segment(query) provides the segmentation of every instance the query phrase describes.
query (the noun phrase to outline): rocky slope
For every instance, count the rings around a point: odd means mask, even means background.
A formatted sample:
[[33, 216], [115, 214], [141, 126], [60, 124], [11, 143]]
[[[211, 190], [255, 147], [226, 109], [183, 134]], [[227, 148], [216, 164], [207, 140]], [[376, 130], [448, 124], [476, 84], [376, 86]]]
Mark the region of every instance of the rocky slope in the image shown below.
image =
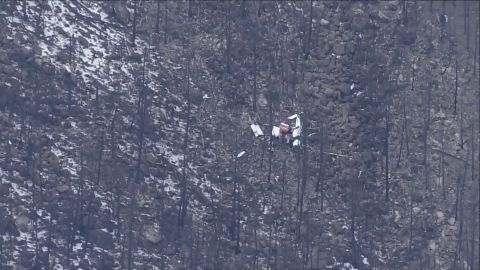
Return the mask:
[[[0, 3], [0, 269], [478, 269], [479, 145], [478, 2], [429, 3], [412, 1], [366, 2], [165, 2], [20, 1]], [[254, 138], [249, 126], [257, 122], [268, 135], [271, 125], [301, 111], [304, 124], [303, 147], [292, 149], [268, 137]], [[445, 25], [441, 24], [443, 13], [449, 18]]]

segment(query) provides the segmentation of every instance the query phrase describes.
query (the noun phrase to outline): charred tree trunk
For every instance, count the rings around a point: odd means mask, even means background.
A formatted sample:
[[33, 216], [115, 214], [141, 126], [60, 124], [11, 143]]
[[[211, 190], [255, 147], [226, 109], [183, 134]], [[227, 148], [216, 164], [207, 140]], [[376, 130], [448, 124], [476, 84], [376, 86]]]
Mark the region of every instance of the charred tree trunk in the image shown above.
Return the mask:
[[[253, 34], [254, 42], [253, 47], [254, 45], [253, 52], [253, 78], [253, 96], [252, 107], [254, 112], [258, 111], [257, 110], [257, 62], [257, 57], [258, 59], [257, 52], [257, 45], [258, 39], [257, 34], [258, 36], [257, 29], [257, 24], [255, 23]], [[256, 23], [256, 18], [255, 21]]]
[[458, 114], [457, 113], [457, 105], [458, 87], [458, 62], [459, 61], [455, 60], [455, 85], [454, 102], [454, 115]]
[[389, 110], [390, 104], [389, 105], [390, 99], [389, 94], [388, 92], [386, 98], [385, 119], [385, 143], [384, 147], [385, 155], [385, 200], [388, 204], [389, 198], [389, 132], [390, 134], [389, 125], [389, 121], [390, 108]]
[[135, 47], [136, 43], [135, 45], [136, 34], [137, 28], [136, 30], [137, 24], [137, 8], [138, 10], [137, 3], [138, 3], [137, 1], [133, 1], [134, 5], [133, 10], [133, 14], [132, 31], [132, 46]]
[[184, 220], [187, 212], [188, 201], [187, 178], [187, 172], [186, 172], [188, 164], [188, 149], [190, 122], [191, 109], [190, 92], [190, 64], [191, 59], [187, 59], [187, 74], [186, 78], [187, 88], [186, 94], [187, 100], [187, 106], [186, 127], [184, 137], [184, 147], [183, 145], [184, 153], [184, 157], [182, 169], [181, 192], [179, 218], [178, 223], [180, 228], [183, 228], [184, 224]]
[[160, 6], [161, 1], [157, 1], [156, 12], [155, 30], [155, 32], [158, 34], [160, 30], [160, 8], [161, 4]]
[[307, 60], [309, 56], [310, 50], [310, 46], [312, 33], [313, 25], [313, 0], [310, 0], [310, 16], [309, 21], [306, 38], [304, 40], [304, 59]]
[[429, 186], [428, 171], [429, 173], [428, 162], [428, 139], [429, 133], [430, 119], [431, 97], [431, 89], [432, 85], [431, 84], [427, 86], [426, 101], [425, 115], [424, 134], [424, 158], [423, 162], [425, 170], [425, 184], [427, 190]]
[[165, 8], [164, 25], [164, 44], [167, 44], [167, 35], [168, 29], [167, 29], [168, 13], [168, 2], [165, 2]]

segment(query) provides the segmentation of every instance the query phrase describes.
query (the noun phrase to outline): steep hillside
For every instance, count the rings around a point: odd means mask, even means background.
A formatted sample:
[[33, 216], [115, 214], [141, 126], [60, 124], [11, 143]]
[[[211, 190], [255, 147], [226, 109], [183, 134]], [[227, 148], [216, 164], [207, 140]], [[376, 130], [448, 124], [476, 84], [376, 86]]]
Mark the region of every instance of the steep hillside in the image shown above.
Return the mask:
[[[222, 2], [214, 1], [159, 2], [155, 1], [25, 1], [0, 1], [0, 236], [0, 269], [479, 269], [479, 197], [480, 102], [478, 44], [479, 3], [471, 2], [370, 1], [366, 2], [308, 1], [277, 2], [261, 1]], [[270, 136], [254, 137], [249, 124], [258, 124], [268, 136], [272, 127], [296, 112], [302, 117], [303, 129], [301, 147], [290, 147]]]

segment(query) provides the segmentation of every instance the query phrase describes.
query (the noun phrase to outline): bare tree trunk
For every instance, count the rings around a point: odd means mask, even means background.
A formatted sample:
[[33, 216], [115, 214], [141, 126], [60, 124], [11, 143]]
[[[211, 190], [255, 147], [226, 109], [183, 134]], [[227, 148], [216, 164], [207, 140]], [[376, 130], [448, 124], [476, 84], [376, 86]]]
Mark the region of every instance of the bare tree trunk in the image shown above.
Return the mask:
[[304, 40], [304, 59], [307, 60], [309, 56], [310, 50], [310, 46], [312, 33], [313, 23], [313, 0], [310, 0], [310, 16], [308, 28], [306, 37]]
[[160, 30], [160, 5], [161, 1], [157, 1], [156, 12], [156, 17], [155, 28], [155, 32], [158, 34]]
[[165, 8], [164, 25], [164, 44], [167, 44], [167, 29], [168, 13], [168, 2], [165, 2]]
[[458, 114], [457, 113], [457, 104], [458, 86], [458, 62], [459, 61], [455, 60], [455, 85], [454, 102], [454, 115]]
[[432, 85], [428, 85], [427, 88], [427, 100], [425, 117], [424, 132], [424, 158], [423, 162], [425, 170], [425, 185], [427, 190], [429, 186], [429, 179], [428, 174], [429, 170], [428, 165], [429, 167], [428, 160], [428, 138], [429, 134], [430, 118], [431, 98], [431, 89]]
[[231, 33], [230, 35], [231, 29], [230, 6], [231, 5], [227, 2], [226, 1], [227, 9], [226, 7], [225, 22], [225, 30], [226, 54], [226, 64], [227, 72], [231, 74]]
[[441, 162], [440, 167], [441, 167], [442, 187], [442, 195], [444, 201], [446, 199], [445, 182], [445, 172], [444, 153], [444, 140], [445, 142], [444, 134], [444, 130], [442, 130], [441, 141], [441, 151], [442, 149], [440, 161]]
[[413, 238], [413, 190], [414, 192], [413, 185], [414, 185], [413, 180], [410, 180], [410, 220], [409, 229], [410, 233], [409, 238], [409, 248], [410, 252], [412, 250]]
[[385, 190], [385, 200], [388, 204], [389, 198], [389, 131], [389, 115], [390, 111], [389, 106], [390, 108], [389, 99], [389, 93], [387, 93], [386, 101], [385, 116], [385, 143], [384, 147], [385, 153], [385, 185], [386, 183]]
[[286, 157], [283, 161], [282, 168], [282, 175], [281, 179], [282, 183], [282, 191], [281, 195], [280, 210], [283, 210], [284, 199], [285, 191], [286, 181], [287, 183], [286, 174], [286, 163], [287, 159]]
[[476, 70], [478, 49], [478, 28], [479, 22], [477, 18], [477, 23], [476, 23], [474, 35], [475, 43], [474, 55], [473, 60], [474, 60], [473, 69], [473, 75], [476, 76]]
[[257, 23], [256, 25], [257, 20], [255, 19], [254, 31], [253, 33], [254, 43], [253, 58], [254, 56], [253, 63], [253, 71], [254, 75], [253, 80], [253, 96], [252, 107], [254, 112], [258, 111], [257, 110], [257, 62], [257, 45], [258, 39], [257, 34], [258, 36], [257, 29]]
[[413, 61], [412, 64], [411, 68], [412, 70], [411, 86], [411, 91], [414, 91], [414, 87], [415, 75], [415, 61]]
[[186, 94], [187, 100], [187, 107], [186, 126], [184, 138], [184, 158], [183, 162], [182, 171], [181, 192], [180, 205], [179, 209], [180, 209], [179, 219], [178, 223], [180, 228], [183, 228], [184, 224], [184, 220], [187, 212], [188, 201], [187, 178], [187, 174], [186, 170], [188, 165], [188, 159], [187, 159], [189, 135], [190, 123], [191, 108], [190, 93], [190, 63], [191, 59], [189, 58], [187, 61], [187, 74], [186, 78], [187, 86], [187, 90]]
[[133, 12], [132, 32], [132, 46], [135, 47], [136, 32], [137, 22], [137, 3], [138, 3], [137, 1], [133, 1], [134, 5]]

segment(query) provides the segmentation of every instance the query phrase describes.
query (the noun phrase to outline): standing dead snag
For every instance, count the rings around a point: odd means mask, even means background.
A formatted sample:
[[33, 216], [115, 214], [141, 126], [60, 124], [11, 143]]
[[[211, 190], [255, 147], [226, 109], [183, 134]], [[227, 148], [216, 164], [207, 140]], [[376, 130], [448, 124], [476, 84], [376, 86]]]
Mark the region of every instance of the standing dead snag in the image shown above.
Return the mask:
[[254, 112], [258, 111], [257, 110], [257, 105], [256, 107], [257, 99], [257, 49], [257, 45], [258, 39], [257, 34], [258, 36], [257, 29], [257, 16], [254, 16], [253, 37], [253, 47], [254, 45], [253, 52], [253, 96], [252, 107]]
[[389, 106], [389, 93], [387, 93], [386, 98], [385, 119], [385, 143], [384, 147], [385, 155], [385, 181], [386, 185], [385, 194], [385, 199], [388, 204], [389, 198], [389, 115], [390, 111]]
[[164, 25], [164, 44], [167, 44], [167, 29], [168, 13], [168, 2], [165, 2], [165, 8]]
[[321, 199], [321, 203], [320, 208], [322, 212], [323, 210], [324, 198], [324, 170], [325, 166], [324, 162], [325, 142], [325, 127], [323, 122], [321, 123], [320, 144], [319, 163], [317, 180], [316, 187], [315, 191], [318, 192], [320, 191]]
[[187, 102], [187, 106], [186, 127], [184, 137], [184, 144], [183, 148], [184, 152], [184, 156], [182, 169], [181, 190], [179, 213], [178, 226], [183, 229], [184, 221], [186, 216], [188, 203], [187, 186], [187, 173], [186, 171], [188, 164], [187, 154], [188, 150], [189, 131], [190, 125], [191, 106], [190, 95], [190, 67], [191, 61], [190, 56], [187, 62], [187, 72], [186, 77], [187, 89], [186, 94]]
[[160, 28], [160, 5], [161, 1], [157, 1], [156, 12], [155, 29], [155, 33], [157, 33], [158, 35]]
[[310, 46], [312, 33], [313, 25], [313, 0], [311, 0], [310, 3], [310, 15], [308, 27], [307, 32], [307, 34], [304, 39], [304, 60], [307, 60], [309, 56], [310, 50]]
[[454, 101], [454, 115], [458, 114], [457, 113], [457, 104], [458, 86], [458, 62], [456, 58], [455, 63], [455, 84]]
[[135, 47], [136, 32], [137, 22], [137, 13], [138, 13], [137, 9], [138, 9], [137, 5], [138, 1], [132, 1], [134, 2], [133, 13], [132, 31], [132, 46]]
[[431, 97], [431, 86], [436, 85], [435, 81], [434, 83], [430, 83], [427, 87], [426, 100], [425, 114], [424, 123], [424, 132], [423, 136], [424, 150], [424, 156], [423, 163], [425, 170], [425, 185], [427, 190], [429, 185], [428, 176], [428, 140], [430, 124], [430, 119]]

